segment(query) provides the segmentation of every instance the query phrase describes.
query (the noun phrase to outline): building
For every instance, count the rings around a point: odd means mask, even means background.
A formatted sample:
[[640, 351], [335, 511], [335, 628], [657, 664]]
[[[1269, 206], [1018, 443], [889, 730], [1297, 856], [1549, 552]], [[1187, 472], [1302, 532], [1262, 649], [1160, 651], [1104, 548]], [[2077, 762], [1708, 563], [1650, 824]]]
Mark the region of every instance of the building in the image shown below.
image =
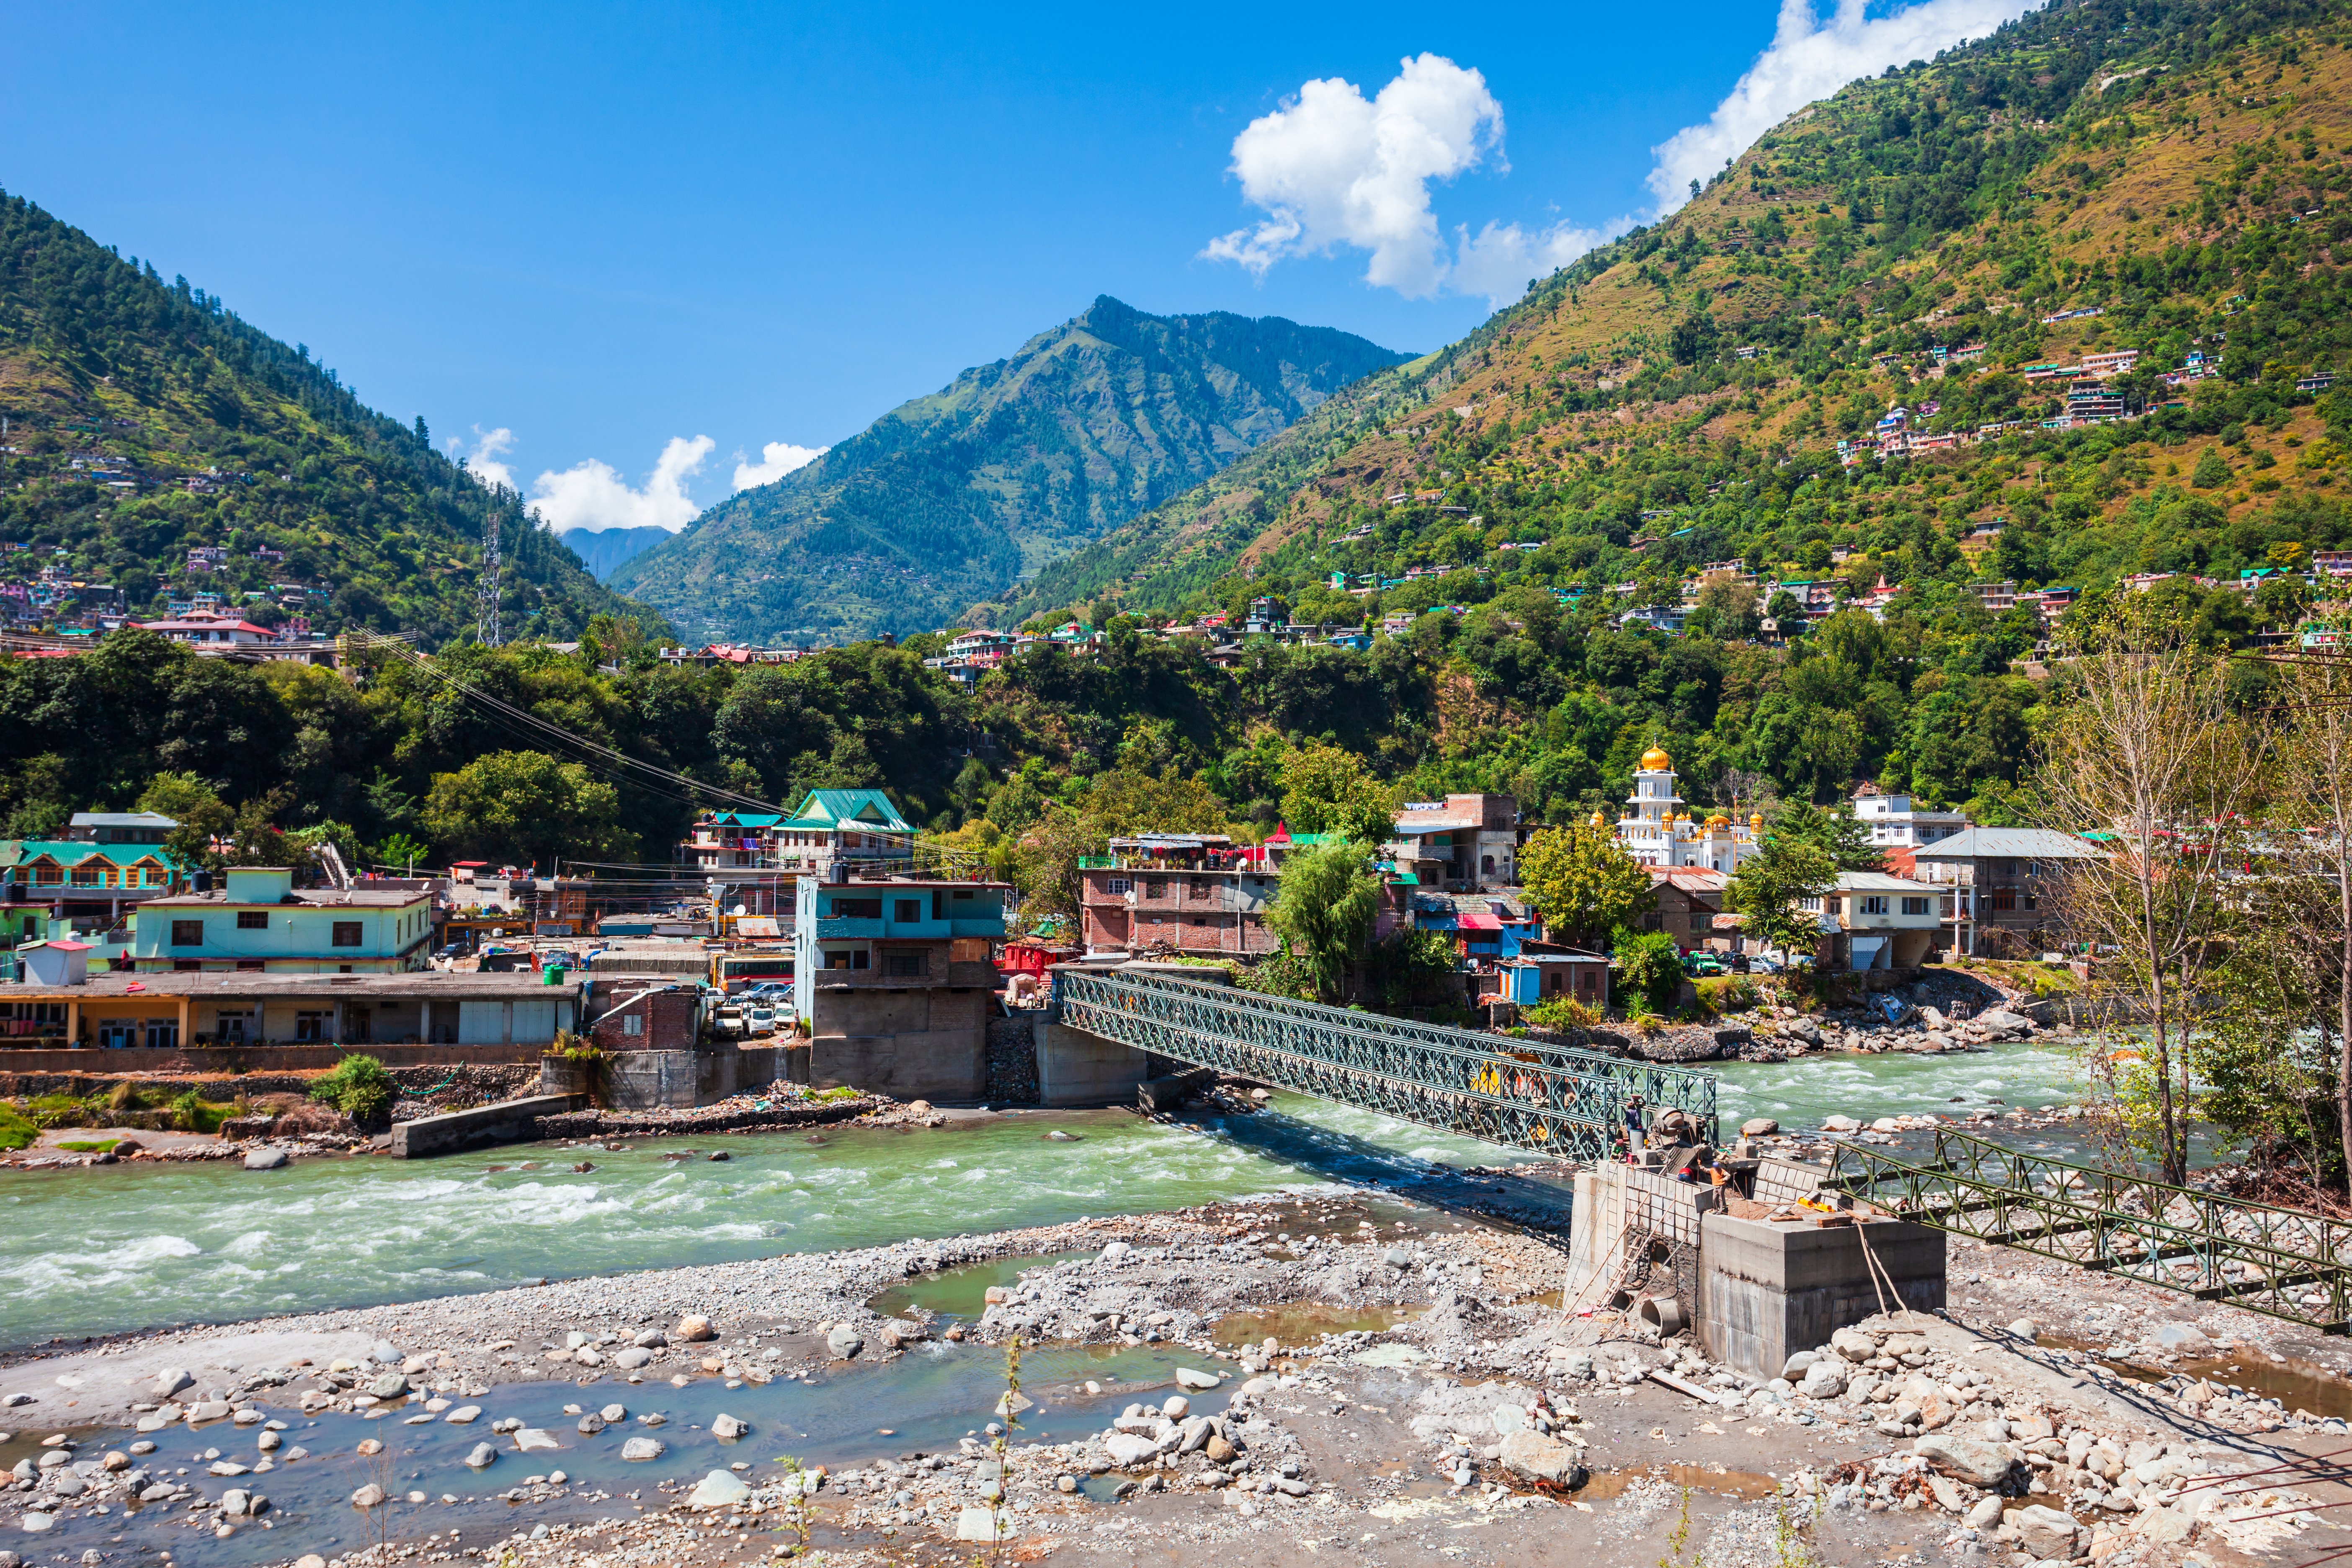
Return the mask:
[[888, 795], [879, 789], [811, 790], [790, 816], [733, 811], [710, 813], [696, 822], [677, 851], [680, 862], [716, 874], [736, 868], [778, 870], [830, 878], [849, 862], [911, 863], [916, 826], [905, 819]]
[[821, 1087], [846, 1084], [906, 1099], [978, 1100], [985, 1084], [985, 1042], [999, 978], [992, 955], [1004, 933], [1004, 883], [884, 879], [835, 881], [804, 875], [798, 879], [794, 933], [794, 1012], [810, 1040], [810, 1083]]
[[425, 969], [433, 932], [434, 896], [421, 886], [294, 889], [290, 868], [229, 868], [221, 889], [150, 898], [135, 911], [128, 951], [131, 966], [142, 973], [247, 972], [308, 973], [384, 974]]
[[142, 629], [155, 632], [173, 641], [195, 645], [202, 648], [256, 647], [276, 640], [269, 629], [213, 610], [192, 609], [184, 616], [157, 622], [140, 623]]
[[1280, 888], [1272, 857], [1234, 846], [1226, 836], [1157, 834], [1110, 840], [1108, 856], [1084, 859], [1080, 868], [1081, 936], [1088, 954], [1166, 949], [1186, 953], [1254, 956], [1273, 952], [1279, 944], [1265, 918]]
[[1729, 878], [1725, 872], [1686, 865], [1674, 868], [1650, 867], [1653, 907], [1640, 917], [1641, 929], [1667, 932], [1685, 952], [1709, 946], [1715, 931], [1715, 918], [1726, 910], [1725, 892]]
[[1913, 848], [1933, 843], [1966, 830], [1970, 825], [1963, 813], [1917, 807], [1908, 793], [1884, 793], [1874, 784], [1864, 784], [1857, 790], [1853, 804], [1853, 816], [1870, 828], [1872, 845], [1892, 848]]
[[67, 837], [72, 841], [108, 844], [163, 845], [180, 822], [158, 813], [142, 812], [123, 813], [76, 813], [70, 818]]
[[2044, 829], [1972, 827], [1914, 852], [1913, 860], [1917, 879], [1948, 892], [1942, 912], [1945, 949], [1965, 955], [2008, 956], [2014, 952], [2038, 952], [2052, 946], [2055, 918], [2050, 905], [2050, 882], [2067, 861], [2094, 858], [2103, 852], [2086, 840]]
[[1564, 950], [1523, 952], [1519, 956], [1500, 962], [1491, 973], [1482, 976], [1478, 1001], [1483, 1005], [1501, 1003], [1527, 1005], [1569, 998], [1601, 1011], [1608, 1005], [1609, 957]]
[[428, 1044], [547, 1046], [577, 1024], [581, 993], [577, 982], [548, 985], [537, 975], [425, 973], [331, 974], [229, 973], [98, 973], [82, 982], [0, 984], [0, 1031], [25, 1043], [46, 1041], [67, 1047], [176, 1048], [192, 1046]]
[[1938, 945], [1948, 893], [1916, 880], [1877, 872], [1848, 871], [1840, 873], [1834, 891], [1822, 898], [1801, 900], [1802, 908], [1823, 916], [1826, 940], [1819, 960], [1829, 966], [1855, 970], [1915, 968]]
[[176, 874], [175, 863], [160, 845], [134, 842], [100, 842], [78, 837], [62, 840], [0, 840], [0, 937], [29, 936], [35, 924], [108, 931], [119, 924], [126, 909], [169, 893]]
[[1517, 853], [1522, 839], [1517, 802], [1514, 796], [1477, 793], [1449, 795], [1442, 801], [1405, 803], [1392, 831], [1390, 850], [1398, 872], [1409, 874], [1419, 886], [1465, 894], [1517, 885]]
[[[1708, 815], [1704, 823], [1695, 822], [1678, 794], [1669, 754], [1654, 746], [1644, 752], [1633, 775], [1633, 789], [1614, 830], [1633, 858], [1651, 868], [1696, 867], [1728, 874], [1761, 847], [1762, 817], [1758, 813], [1742, 826], [1721, 813]], [[1595, 812], [1592, 825], [1602, 826], [1602, 819]]]

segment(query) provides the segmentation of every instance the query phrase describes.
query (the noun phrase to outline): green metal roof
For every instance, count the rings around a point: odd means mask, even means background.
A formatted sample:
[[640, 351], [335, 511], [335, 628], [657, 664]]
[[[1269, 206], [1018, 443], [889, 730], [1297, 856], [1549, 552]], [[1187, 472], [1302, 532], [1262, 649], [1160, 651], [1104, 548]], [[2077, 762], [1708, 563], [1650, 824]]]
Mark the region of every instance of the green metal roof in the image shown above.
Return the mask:
[[46, 857], [66, 867], [79, 866], [94, 859], [107, 861], [119, 868], [131, 867], [151, 858], [168, 867], [173, 863], [163, 845], [102, 844], [76, 840], [0, 840], [0, 868], [29, 864]]
[[779, 826], [794, 828], [829, 829], [846, 826], [889, 832], [914, 833], [916, 827], [903, 817], [888, 795], [879, 789], [811, 790], [789, 820]]

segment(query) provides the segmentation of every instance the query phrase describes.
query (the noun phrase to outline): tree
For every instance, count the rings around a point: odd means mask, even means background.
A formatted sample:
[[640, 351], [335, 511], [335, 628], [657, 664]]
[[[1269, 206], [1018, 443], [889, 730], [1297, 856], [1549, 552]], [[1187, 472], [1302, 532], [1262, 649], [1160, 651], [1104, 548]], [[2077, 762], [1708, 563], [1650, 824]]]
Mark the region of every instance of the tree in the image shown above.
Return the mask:
[[1818, 914], [1800, 908], [1801, 900], [1821, 899], [1835, 889], [1838, 868], [1829, 852], [1804, 837], [1769, 829], [1759, 850], [1741, 863], [1727, 885], [1725, 896], [1728, 907], [1744, 916], [1743, 935], [1790, 955], [1812, 952], [1821, 934]]
[[1646, 1002], [1651, 1011], [1663, 1014], [1673, 1007], [1683, 979], [1678, 945], [1668, 932], [1638, 931], [1621, 926], [1612, 932], [1612, 942], [1620, 1001], [1637, 995]]
[[1778, 807], [1768, 824], [1767, 834], [1801, 840], [1822, 850], [1839, 871], [1879, 871], [1884, 869], [1884, 852], [1870, 843], [1868, 827], [1858, 818], [1843, 811], [1820, 807], [1803, 801], [1788, 801]]
[[2200, 457], [2192, 472], [2190, 483], [2194, 489], [2215, 489], [2226, 485], [2231, 478], [2231, 469], [2217, 447], [2208, 447]]
[[1371, 866], [1374, 846], [1366, 843], [1340, 842], [1316, 846], [1292, 855], [1284, 862], [1277, 894], [1266, 915], [1267, 922], [1283, 941], [1285, 952], [1306, 967], [1320, 999], [1338, 1001], [1349, 965], [1364, 956], [1381, 898], [1381, 879]]
[[220, 863], [221, 858], [211, 850], [215, 836], [227, 832], [235, 823], [235, 814], [223, 803], [210, 783], [189, 772], [167, 772], [155, 774], [137, 799], [136, 809], [170, 816], [179, 825], [167, 834], [163, 847], [176, 874]]
[[1318, 743], [1286, 756], [1281, 769], [1282, 809], [1286, 824], [1296, 833], [1337, 833], [1354, 842], [1374, 846], [1385, 841], [1394, 829], [1397, 805], [1392, 792], [1375, 778], [1360, 758], [1338, 747]]
[[1541, 829], [1532, 837], [1517, 858], [1522, 885], [1556, 939], [1597, 942], [1602, 934], [1652, 906], [1655, 900], [1648, 870], [1626, 851], [1611, 827], [1590, 824]]
[[2303, 929], [2309, 939], [2293, 945], [2310, 971], [2306, 986], [2315, 1005], [2304, 1014], [2320, 1042], [2335, 1036], [2330, 1068], [2343, 1169], [2352, 1184], [2352, 668], [2338, 659], [2323, 659], [2297, 665], [2284, 692], [2288, 723], [2284, 744], [2284, 813], [2286, 827], [2309, 829], [2287, 837], [2290, 864], [2281, 868], [2284, 884], [2309, 888], [2319, 895], [2305, 901]]
[[458, 771], [434, 775], [425, 809], [427, 832], [450, 858], [471, 858], [552, 868], [559, 858], [583, 860], [626, 858], [637, 852], [635, 838], [619, 826], [619, 800], [614, 786], [594, 779], [584, 766], [530, 751], [509, 751], [480, 755]]
[[2250, 858], [2245, 817], [2273, 748], [2266, 720], [2242, 716], [2228, 701], [2228, 660], [2197, 647], [2186, 614], [2148, 595], [2132, 595], [2077, 626], [2070, 617], [2063, 642], [2072, 691], [2049, 735], [2044, 775], [2045, 826], [2066, 834], [2112, 834], [2111, 852], [2061, 861], [2055, 881], [2057, 909], [2071, 935], [2099, 952], [2103, 987], [2129, 1002], [2146, 1023], [2131, 1051], [2105, 1055], [2128, 1139], [2173, 1183], [2186, 1180], [2195, 1093], [2186, 1033], [2191, 1010], [2227, 952], [2241, 901], [2226, 885]]

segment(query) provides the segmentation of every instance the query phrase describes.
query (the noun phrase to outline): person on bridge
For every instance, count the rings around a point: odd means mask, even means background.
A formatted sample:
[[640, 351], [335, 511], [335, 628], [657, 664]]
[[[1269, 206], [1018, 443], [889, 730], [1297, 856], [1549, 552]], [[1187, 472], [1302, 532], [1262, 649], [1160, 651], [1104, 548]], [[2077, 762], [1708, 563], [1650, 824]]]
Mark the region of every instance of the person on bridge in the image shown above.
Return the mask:
[[1622, 1110], [1624, 1127], [1623, 1138], [1627, 1162], [1635, 1163], [1643, 1148], [1647, 1131], [1643, 1097], [1637, 1092], [1629, 1097]]

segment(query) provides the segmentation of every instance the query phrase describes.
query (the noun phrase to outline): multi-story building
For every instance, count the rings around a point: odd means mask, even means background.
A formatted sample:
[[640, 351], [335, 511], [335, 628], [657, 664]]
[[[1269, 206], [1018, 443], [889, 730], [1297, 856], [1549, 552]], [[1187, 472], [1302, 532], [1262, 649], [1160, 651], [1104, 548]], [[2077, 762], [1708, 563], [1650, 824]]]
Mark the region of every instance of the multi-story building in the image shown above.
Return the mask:
[[[1633, 789], [1614, 829], [1632, 858], [1651, 868], [1696, 867], [1728, 874], [1760, 847], [1762, 816], [1753, 814], [1746, 825], [1736, 824], [1724, 813], [1710, 814], [1703, 823], [1695, 820], [1677, 792], [1677, 780], [1668, 754], [1655, 746], [1644, 752], [1633, 775]], [[1591, 819], [1594, 826], [1604, 825], [1597, 811]]]
[[1914, 852], [1916, 879], [1949, 894], [1940, 912], [1946, 950], [1967, 955], [1998, 957], [2050, 947], [2056, 926], [2049, 885], [2067, 861], [2094, 858], [2102, 852], [2089, 842], [2063, 833], [2040, 829], [1972, 827]]
[[678, 849], [679, 861], [714, 875], [738, 869], [832, 876], [848, 862], [910, 863], [916, 826], [905, 819], [886, 792], [877, 789], [810, 790], [791, 816], [734, 811], [710, 813], [696, 822]]
[[821, 1087], [845, 1083], [905, 1099], [977, 1100], [984, 1088], [987, 1028], [1000, 980], [992, 957], [1003, 934], [1004, 883], [885, 878], [838, 880], [805, 875], [798, 879], [793, 939], [795, 1016], [809, 1036], [811, 1082]]
[[1858, 789], [1853, 802], [1853, 815], [1870, 828], [1871, 844], [1892, 849], [1912, 849], [1945, 839], [1968, 829], [1971, 826], [1963, 813], [1918, 807], [1907, 793], [1885, 793], [1867, 782]]
[[1441, 801], [1405, 803], [1392, 831], [1390, 847], [1397, 870], [1415, 876], [1420, 886], [1455, 893], [1475, 893], [1517, 884], [1517, 856], [1522, 838], [1515, 796], [1475, 793], [1449, 795]]
[[1280, 888], [1275, 859], [1267, 854], [1236, 847], [1223, 835], [1154, 834], [1110, 840], [1108, 856], [1087, 858], [1080, 866], [1081, 934], [1088, 952], [1169, 950], [1189, 953], [1252, 956], [1272, 952], [1279, 945], [1265, 918]]
[[1834, 891], [1822, 898], [1800, 900], [1804, 910], [1823, 916], [1824, 940], [1820, 960], [1832, 966], [1856, 970], [1916, 968], [1937, 944], [1949, 892], [1909, 879], [1875, 872], [1848, 871], [1840, 873]]
[[294, 889], [289, 868], [229, 868], [221, 889], [150, 898], [134, 913], [129, 950], [132, 967], [142, 973], [253, 971], [287, 973], [390, 973], [425, 969], [433, 931], [433, 895], [422, 887]]

